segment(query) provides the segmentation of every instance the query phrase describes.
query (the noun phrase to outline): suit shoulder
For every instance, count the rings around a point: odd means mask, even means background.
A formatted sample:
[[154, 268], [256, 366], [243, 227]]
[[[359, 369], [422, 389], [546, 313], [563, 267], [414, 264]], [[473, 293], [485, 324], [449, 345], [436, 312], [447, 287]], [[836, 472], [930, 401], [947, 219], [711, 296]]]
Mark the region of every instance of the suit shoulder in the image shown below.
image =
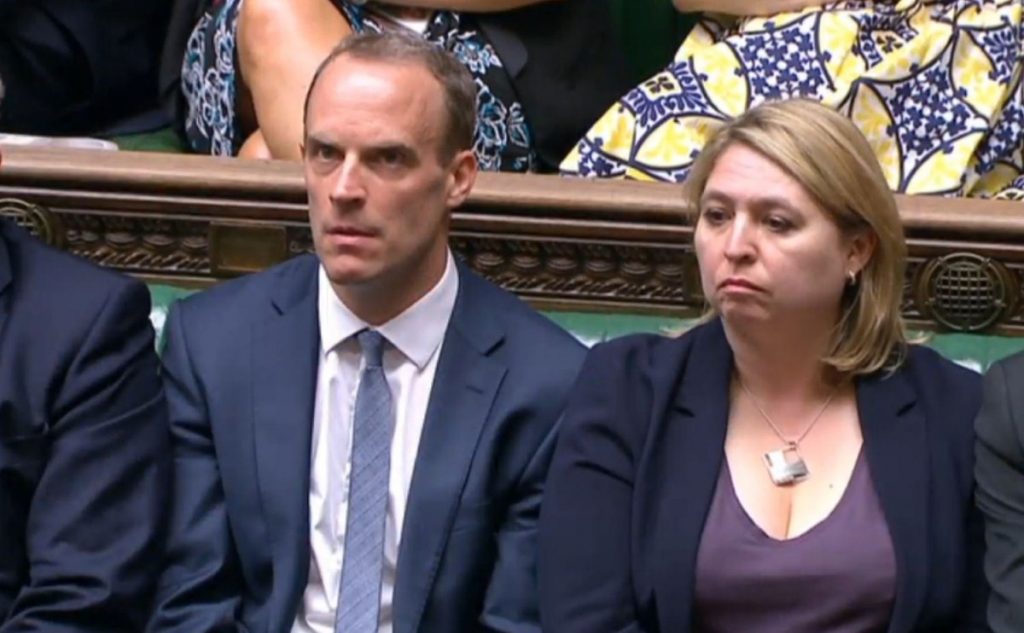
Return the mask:
[[905, 371], [915, 388], [918, 399], [924, 402], [925, 406], [936, 413], [936, 418], [946, 418], [953, 421], [962, 420], [967, 427], [971, 426], [981, 404], [982, 376], [974, 371], [961, 366], [944, 357], [934, 350], [923, 346], [911, 345], [904, 363], [898, 371]]
[[1008, 383], [1024, 383], [1024, 350], [1001, 359], [993, 363], [989, 370], [998, 369], [1003, 375]]
[[78, 320], [88, 320], [87, 315], [101, 310], [111, 296], [126, 293], [134, 294], [144, 304], [148, 313], [148, 295], [142, 282], [117, 272], [103, 268], [87, 260], [44, 244], [18, 228], [4, 227], [3, 235], [10, 252], [14, 289], [19, 310], [33, 305], [33, 312], [44, 311], [50, 318], [62, 314], [74, 315]]
[[700, 324], [677, 335], [670, 332], [660, 333], [643, 333], [631, 334], [611, 339], [595, 345], [591, 350], [590, 355], [602, 364], [614, 364], [620, 366], [627, 366], [633, 369], [652, 368], [666, 368], [685, 361], [694, 345], [705, 333], [706, 325]]
[[204, 320], [213, 320], [226, 323], [236, 323], [253, 313], [254, 308], [266, 305], [274, 288], [280, 285], [299, 287], [303, 284], [313, 284], [315, 289], [317, 259], [311, 255], [303, 255], [288, 260], [265, 270], [222, 282], [179, 301], [176, 309], [187, 315], [189, 319]]
[[903, 368], [914, 376], [915, 381], [925, 385], [930, 384], [949, 388], [969, 389], [980, 390], [981, 378], [979, 373], [958, 364], [946, 358], [933, 349], [919, 345], [910, 345]]
[[528, 341], [532, 343], [552, 346], [563, 351], [577, 351], [582, 358], [584, 347], [576, 337], [512, 293], [503, 289], [473, 272], [463, 269], [459, 282], [471, 285], [474, 300], [487, 307], [490, 312], [504, 323], [507, 335], [517, 343]]

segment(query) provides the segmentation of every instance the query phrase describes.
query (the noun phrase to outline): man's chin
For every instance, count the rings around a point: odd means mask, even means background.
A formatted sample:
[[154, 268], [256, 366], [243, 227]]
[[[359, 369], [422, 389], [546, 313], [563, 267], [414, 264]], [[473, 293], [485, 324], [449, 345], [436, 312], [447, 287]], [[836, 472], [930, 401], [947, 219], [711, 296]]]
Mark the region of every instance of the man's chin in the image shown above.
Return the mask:
[[378, 276], [372, 271], [361, 269], [357, 270], [351, 269], [336, 269], [326, 268], [327, 276], [332, 285], [337, 286], [348, 286], [355, 287], [369, 284], [376, 280]]

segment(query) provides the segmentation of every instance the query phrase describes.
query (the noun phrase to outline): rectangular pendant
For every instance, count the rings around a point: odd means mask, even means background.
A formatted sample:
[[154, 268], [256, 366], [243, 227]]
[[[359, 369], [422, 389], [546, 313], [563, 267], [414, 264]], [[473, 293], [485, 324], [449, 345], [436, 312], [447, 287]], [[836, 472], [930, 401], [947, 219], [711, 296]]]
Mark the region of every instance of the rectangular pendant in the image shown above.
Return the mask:
[[780, 486], [793, 484], [803, 480], [809, 475], [808, 467], [793, 445], [765, 453], [763, 457], [773, 483]]

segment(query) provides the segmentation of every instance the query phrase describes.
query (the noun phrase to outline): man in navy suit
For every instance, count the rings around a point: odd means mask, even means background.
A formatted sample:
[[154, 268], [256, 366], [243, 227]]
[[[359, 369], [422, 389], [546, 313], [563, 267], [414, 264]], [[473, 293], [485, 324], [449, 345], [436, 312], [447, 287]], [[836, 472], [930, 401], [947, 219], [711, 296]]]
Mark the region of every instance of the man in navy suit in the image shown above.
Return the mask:
[[450, 211], [466, 201], [478, 171], [472, 149], [475, 86], [460, 63], [420, 38], [396, 33], [359, 35], [343, 42], [320, 67], [307, 97], [303, 155], [316, 257], [303, 255], [266, 272], [222, 285], [178, 304], [168, 319], [165, 373], [175, 445], [176, 489], [168, 560], [150, 630], [200, 633], [216, 631], [394, 633], [482, 631], [539, 631], [535, 571], [536, 521], [557, 424], [569, 386], [582, 360], [583, 349], [569, 334], [455, 261], [447, 245]]
[[101, 633], [138, 631], [145, 625], [159, 574], [171, 480], [170, 437], [152, 330], [149, 321], [150, 297], [144, 285], [48, 248], [10, 221], [0, 220], [0, 633]]

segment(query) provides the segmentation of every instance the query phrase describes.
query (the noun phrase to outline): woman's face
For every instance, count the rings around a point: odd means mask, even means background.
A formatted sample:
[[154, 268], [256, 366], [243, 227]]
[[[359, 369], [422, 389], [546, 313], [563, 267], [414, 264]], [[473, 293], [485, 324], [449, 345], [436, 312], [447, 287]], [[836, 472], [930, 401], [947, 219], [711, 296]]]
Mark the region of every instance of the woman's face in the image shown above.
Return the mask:
[[826, 320], [829, 327], [838, 320], [840, 301], [849, 271], [859, 272], [870, 256], [873, 243], [866, 235], [846, 237], [802, 186], [774, 163], [745, 145], [735, 143], [723, 152], [710, 173], [700, 203], [700, 213], [695, 232], [695, 244], [704, 294], [727, 322], [802, 322]]

